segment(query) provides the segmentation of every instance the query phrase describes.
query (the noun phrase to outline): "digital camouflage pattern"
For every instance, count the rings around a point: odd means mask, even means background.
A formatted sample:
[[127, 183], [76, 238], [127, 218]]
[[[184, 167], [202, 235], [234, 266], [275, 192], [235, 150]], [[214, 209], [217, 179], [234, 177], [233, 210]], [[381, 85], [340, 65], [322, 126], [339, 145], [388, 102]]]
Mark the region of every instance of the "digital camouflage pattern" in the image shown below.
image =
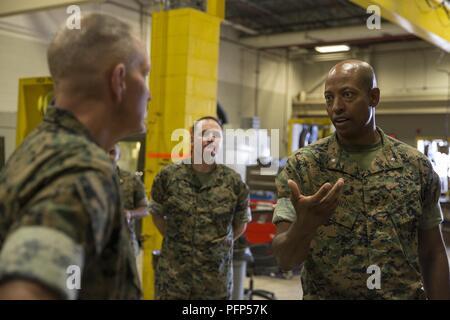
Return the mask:
[[201, 184], [191, 165], [187, 164], [173, 164], [166, 167], [155, 177], [151, 191], [150, 212], [166, 217], [166, 231], [156, 272], [156, 298], [161, 299], [227, 299], [231, 298], [232, 278], [233, 237], [232, 224], [244, 224], [250, 220], [248, 208], [248, 188], [242, 181], [239, 175], [231, 169], [223, 165], [217, 165], [206, 184]]
[[[427, 158], [417, 150], [399, 141], [389, 137], [378, 129], [382, 139], [382, 148], [368, 170], [360, 170], [355, 162], [351, 161], [347, 152], [340, 147], [335, 134], [306, 147], [299, 149], [288, 161], [287, 165], [276, 179], [280, 202], [275, 211], [274, 223], [282, 221], [294, 221], [296, 217], [292, 204], [285, 200], [291, 196], [286, 179], [293, 179], [299, 185], [302, 195], [313, 195], [326, 182], [335, 183], [340, 177], [345, 179], [344, 187], [337, 210], [327, 225], [320, 226], [312, 242], [309, 254], [304, 263], [301, 276], [305, 299], [425, 299], [418, 257], [418, 228], [428, 228], [439, 225], [442, 221], [442, 215], [438, 201], [440, 193], [439, 179]], [[381, 290], [368, 290], [367, 281], [372, 272], [368, 274], [367, 270], [370, 265], [377, 265], [381, 271]]]
[[[134, 256], [129, 241], [119, 195], [119, 183], [111, 161], [104, 150], [94, 143], [88, 131], [70, 112], [55, 108], [49, 108], [44, 120], [25, 140], [13, 154], [0, 175], [0, 280], [15, 277], [32, 279], [41, 283], [58, 293], [63, 298], [98, 299], [135, 299], [141, 297]], [[68, 267], [73, 264], [78, 265], [81, 270], [81, 290], [74, 290], [66, 285]]]
[[[145, 187], [140, 179], [137, 175], [122, 169], [116, 166], [117, 172], [118, 173], [122, 200], [124, 209], [129, 210], [134, 210], [141, 207], [148, 207], [148, 202], [145, 191]], [[135, 220], [133, 217], [128, 223], [128, 228], [130, 235], [131, 243], [133, 247], [135, 255], [137, 255], [139, 251], [139, 245], [137, 240], [135, 224]]]

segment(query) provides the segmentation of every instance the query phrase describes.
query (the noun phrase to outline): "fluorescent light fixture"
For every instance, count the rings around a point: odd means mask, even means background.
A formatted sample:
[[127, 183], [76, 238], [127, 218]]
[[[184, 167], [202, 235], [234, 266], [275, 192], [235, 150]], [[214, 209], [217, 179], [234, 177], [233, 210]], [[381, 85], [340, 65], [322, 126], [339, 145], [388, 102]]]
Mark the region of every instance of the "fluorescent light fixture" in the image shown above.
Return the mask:
[[322, 53], [329, 53], [340, 52], [349, 51], [350, 49], [351, 48], [347, 45], [332, 45], [330, 46], [316, 46], [315, 49], [317, 52]]

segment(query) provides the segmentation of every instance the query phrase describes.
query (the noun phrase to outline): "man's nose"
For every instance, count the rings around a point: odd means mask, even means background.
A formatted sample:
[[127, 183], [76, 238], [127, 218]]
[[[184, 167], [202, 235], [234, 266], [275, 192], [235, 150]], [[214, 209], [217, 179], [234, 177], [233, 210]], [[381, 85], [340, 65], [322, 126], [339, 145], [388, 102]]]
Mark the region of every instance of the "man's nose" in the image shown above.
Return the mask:
[[344, 104], [342, 100], [338, 97], [333, 100], [332, 108], [332, 112], [338, 114], [342, 113], [344, 110]]

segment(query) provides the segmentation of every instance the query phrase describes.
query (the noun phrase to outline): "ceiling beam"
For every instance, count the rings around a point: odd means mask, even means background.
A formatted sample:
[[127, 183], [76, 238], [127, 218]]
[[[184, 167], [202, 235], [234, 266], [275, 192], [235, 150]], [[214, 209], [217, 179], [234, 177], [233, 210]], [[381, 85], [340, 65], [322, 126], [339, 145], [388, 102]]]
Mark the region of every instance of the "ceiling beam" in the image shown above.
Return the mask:
[[246, 45], [258, 48], [282, 48], [294, 46], [305, 46], [319, 44], [337, 43], [364, 39], [366, 42], [370, 42], [370, 39], [376, 39], [394, 37], [408, 35], [406, 31], [395, 25], [388, 23], [384, 23], [382, 30], [370, 30], [365, 27], [367, 26], [356, 26], [329, 28], [325, 29], [297, 32], [284, 33], [273, 35], [264, 35], [253, 37], [244, 37], [240, 39], [240, 42]]
[[405, 0], [349, 0], [365, 9], [371, 5], [377, 5], [381, 10], [381, 16], [398, 25], [407, 31], [416, 35], [421, 38], [450, 53], [450, 19], [449, 10], [446, 6], [445, 2], [436, 0], [417, 0], [413, 1]]
[[0, 9], [0, 17], [2, 17], [19, 14], [37, 11], [57, 8], [71, 5], [75, 4], [94, 3], [104, 2], [106, 0], [42, 0], [38, 1], [34, 0], [1, 0]]
[[[284, 20], [284, 18], [263, 7], [262, 6], [247, 0], [238, 0], [238, 4], [239, 3], [247, 8], [247, 9], [252, 11], [259, 16], [268, 17], [277, 25], [280, 25]], [[256, 22], [260, 25], [265, 25], [260, 23], [260, 21]]]

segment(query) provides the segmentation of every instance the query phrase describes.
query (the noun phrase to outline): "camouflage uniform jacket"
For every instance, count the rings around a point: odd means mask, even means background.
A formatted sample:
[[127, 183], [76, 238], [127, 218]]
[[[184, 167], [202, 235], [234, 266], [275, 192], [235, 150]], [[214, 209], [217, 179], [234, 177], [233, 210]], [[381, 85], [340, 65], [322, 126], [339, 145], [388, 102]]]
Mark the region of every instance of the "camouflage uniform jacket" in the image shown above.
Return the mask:
[[223, 165], [217, 165], [216, 169], [212, 172], [210, 180], [202, 186], [190, 164], [173, 164], [164, 168], [154, 179], [151, 195], [150, 212], [166, 217], [166, 231], [156, 273], [156, 294], [158, 299], [225, 299], [230, 298], [232, 286], [232, 261], [233, 239], [232, 223], [245, 223], [250, 220], [248, 208], [248, 188], [242, 181], [239, 175], [231, 169]]
[[[302, 282], [305, 299], [424, 299], [418, 255], [418, 228], [430, 228], [442, 222], [442, 215], [438, 201], [440, 193], [439, 179], [427, 158], [417, 150], [399, 141], [389, 137], [378, 128], [382, 141], [382, 148], [367, 171], [359, 169], [356, 163], [350, 160], [349, 155], [340, 147], [335, 134], [306, 147], [299, 149], [288, 161], [286, 166], [277, 178], [277, 185], [279, 198], [274, 217], [274, 223], [283, 221], [293, 222], [296, 218], [295, 212], [289, 200], [290, 192], [286, 181], [291, 178], [299, 185], [302, 195], [313, 195], [326, 182], [334, 183], [340, 178], [345, 178], [345, 183], [338, 207], [328, 223], [318, 228], [302, 270]], [[373, 271], [367, 269], [372, 265], [379, 266], [381, 273], [381, 289], [368, 289], [367, 282]], [[429, 225], [424, 225], [425, 219]]]
[[[129, 210], [133, 210], [142, 207], [148, 207], [148, 202], [145, 191], [145, 187], [139, 177], [132, 173], [119, 168], [117, 165], [116, 169], [120, 180], [119, 180], [121, 188], [121, 197], [123, 204], [124, 209]], [[137, 255], [139, 251], [139, 247], [136, 234], [135, 227], [135, 220], [133, 217], [128, 223], [128, 227], [130, 234], [131, 243], [133, 247], [135, 255]]]
[[57, 293], [63, 298], [76, 299], [133, 299], [141, 297], [134, 256], [128, 238], [120, 201], [118, 180], [111, 162], [104, 150], [94, 143], [88, 131], [70, 112], [55, 108], [49, 108], [43, 122], [28, 136], [11, 157], [0, 175], [0, 280], [17, 277], [36, 281]]

